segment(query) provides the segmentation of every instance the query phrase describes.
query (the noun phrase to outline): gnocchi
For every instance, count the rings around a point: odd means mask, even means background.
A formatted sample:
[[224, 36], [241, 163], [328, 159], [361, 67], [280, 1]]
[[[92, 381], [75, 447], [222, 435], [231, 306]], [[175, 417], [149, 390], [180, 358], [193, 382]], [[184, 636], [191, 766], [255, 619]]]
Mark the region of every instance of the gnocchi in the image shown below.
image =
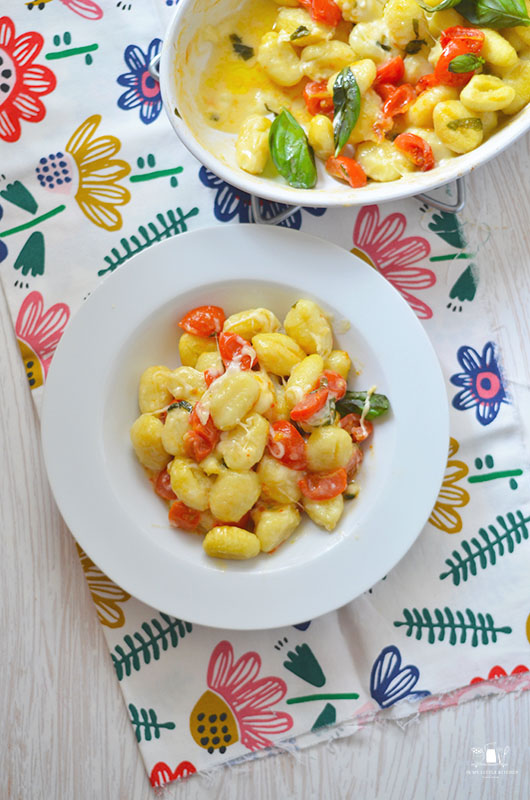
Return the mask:
[[[162, 364], [147, 368], [139, 378], [139, 415], [129, 430], [134, 453], [152, 481], [156, 493], [168, 503], [169, 522], [182, 530], [204, 534], [203, 547], [205, 554], [213, 558], [247, 559], [275, 551], [300, 526], [303, 511], [319, 526], [331, 532], [338, 524], [347, 501], [357, 496], [361, 486], [356, 479], [364, 457], [361, 443], [372, 433], [371, 393], [347, 393], [347, 379], [352, 365], [349, 354], [335, 346], [330, 319], [313, 299], [301, 298], [289, 309], [282, 323], [269, 308], [251, 308], [227, 316], [218, 306], [201, 306], [188, 312], [178, 325], [184, 330], [177, 348], [183, 365], [172, 369]], [[372, 414], [377, 417], [389, 402], [381, 394]]]
[[[517, 6], [512, 27], [498, 29], [469, 23], [457, 7], [439, 9], [438, 0], [319, 0], [318, 9], [304, 0], [245, 0], [235, 15], [221, 25], [199, 89], [199, 104], [207, 124], [223, 132], [237, 134], [234, 160], [241, 170], [308, 190], [318, 183], [320, 173], [315, 169], [314, 158], [323, 161], [328, 174], [358, 190], [368, 182], [398, 181], [409, 172], [429, 170], [477, 147], [530, 101], [530, 2]], [[276, 333], [278, 329], [265, 327], [241, 334], [247, 337]], [[288, 153], [294, 139], [300, 146], [294, 167]], [[345, 93], [344, 80], [355, 88]], [[342, 125], [332, 125], [340, 113]], [[191, 354], [185, 365], [195, 366]], [[208, 34], [198, 31], [198, 42]]]

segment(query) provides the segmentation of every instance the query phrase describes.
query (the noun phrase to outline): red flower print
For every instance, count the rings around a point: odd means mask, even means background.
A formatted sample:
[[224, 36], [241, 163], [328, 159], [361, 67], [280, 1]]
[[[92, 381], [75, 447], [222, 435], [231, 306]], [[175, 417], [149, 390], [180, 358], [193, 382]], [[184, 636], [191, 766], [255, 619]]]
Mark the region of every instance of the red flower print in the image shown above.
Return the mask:
[[150, 782], [153, 787], [160, 787], [172, 781], [188, 777], [196, 772], [195, 766], [190, 761], [181, 761], [173, 771], [165, 762], [158, 762], [153, 768], [150, 774]]
[[267, 735], [283, 733], [289, 730], [293, 724], [292, 717], [287, 713], [272, 710], [272, 706], [282, 700], [288, 690], [283, 679], [273, 677], [257, 678], [261, 665], [260, 656], [254, 652], [246, 652], [234, 663], [233, 649], [229, 641], [221, 641], [211, 655], [207, 673], [208, 691], [204, 692], [192, 710], [190, 717], [190, 731], [196, 743], [212, 754], [215, 750], [224, 753], [227, 747], [239, 741], [252, 752], [273, 745]]
[[52, 92], [56, 85], [56, 78], [52, 71], [47, 67], [33, 63], [43, 47], [43, 38], [39, 32], [28, 32], [16, 37], [14, 24], [10, 17], [0, 17], [0, 138], [7, 142], [17, 141], [21, 134], [20, 120], [38, 122], [44, 118], [46, 110], [39, 96]]
[[375, 268], [398, 290], [420, 319], [432, 318], [432, 309], [425, 303], [410, 292], [432, 287], [436, 281], [436, 275], [430, 270], [414, 265], [426, 258], [430, 252], [430, 246], [426, 239], [415, 236], [403, 238], [407, 223], [406, 218], [402, 213], [392, 213], [381, 221], [378, 206], [363, 206], [357, 217], [353, 234], [354, 247], [352, 252], [365, 260]]
[[[488, 675], [487, 679], [480, 677], [475, 677], [470, 681], [470, 685], [480, 683], [486, 680], [494, 680], [499, 678], [508, 677], [508, 673], [500, 666], [496, 665], [497, 666], [492, 667]], [[529, 670], [526, 666], [522, 665], [517, 665], [510, 674], [511, 676], [524, 673], [529, 672]]]
[[25, 363], [28, 380], [32, 389], [42, 385], [46, 375], [55, 350], [70, 316], [70, 311], [67, 305], [63, 303], [56, 303], [45, 312], [43, 298], [39, 292], [33, 291], [25, 299], [19, 311], [15, 326], [15, 330], [22, 356]]

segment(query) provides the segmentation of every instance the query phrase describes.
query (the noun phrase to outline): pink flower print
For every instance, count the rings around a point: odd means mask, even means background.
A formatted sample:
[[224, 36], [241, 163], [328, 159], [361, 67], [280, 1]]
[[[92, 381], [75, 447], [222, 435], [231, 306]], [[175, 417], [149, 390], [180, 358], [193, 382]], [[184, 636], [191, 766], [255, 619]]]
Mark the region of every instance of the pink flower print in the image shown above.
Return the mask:
[[232, 645], [227, 641], [221, 641], [212, 652], [207, 672], [207, 684], [209, 688], [196, 703], [190, 715], [190, 731], [196, 743], [212, 754], [215, 750], [224, 753], [227, 747], [239, 741], [252, 752], [273, 745], [268, 736], [286, 732], [293, 726], [293, 720], [289, 714], [272, 710], [272, 706], [281, 701], [286, 694], [287, 688], [284, 680], [274, 677], [257, 678], [261, 665], [260, 656], [254, 652], [246, 652], [235, 663]]
[[15, 326], [15, 330], [21, 354], [25, 364], [26, 372], [30, 386], [33, 389], [43, 384], [53, 355], [70, 316], [70, 311], [67, 305], [63, 303], [56, 303], [45, 312], [43, 298], [39, 292], [33, 291], [25, 299], [19, 311]]
[[103, 15], [103, 11], [99, 5], [92, 0], [60, 0], [64, 5], [78, 15], [86, 19], [93, 20], [101, 19]]
[[436, 281], [436, 275], [430, 270], [414, 265], [430, 255], [430, 245], [426, 239], [415, 236], [402, 238], [407, 224], [406, 217], [400, 213], [392, 213], [381, 221], [378, 206], [363, 206], [357, 217], [353, 234], [354, 247], [352, 252], [366, 261], [377, 270], [398, 290], [420, 319], [428, 319], [432, 317], [432, 310], [426, 303], [414, 296], [411, 292], [432, 287]]

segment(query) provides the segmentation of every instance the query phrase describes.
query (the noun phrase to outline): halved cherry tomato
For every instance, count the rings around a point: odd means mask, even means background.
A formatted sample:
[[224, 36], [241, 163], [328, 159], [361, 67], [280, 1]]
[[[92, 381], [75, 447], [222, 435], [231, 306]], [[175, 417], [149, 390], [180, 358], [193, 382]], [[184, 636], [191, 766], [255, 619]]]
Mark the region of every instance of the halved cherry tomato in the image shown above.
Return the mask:
[[339, 422], [339, 426], [348, 432], [351, 436], [354, 442], [361, 442], [368, 438], [373, 433], [373, 425], [371, 421], [364, 419], [361, 426], [361, 416], [354, 413], [350, 413], [343, 417]]
[[332, 0], [299, 0], [300, 4], [308, 10], [315, 21], [319, 21], [331, 26], [336, 27], [342, 18], [342, 13], [340, 7]]
[[351, 158], [345, 156], [331, 157], [326, 161], [326, 169], [330, 175], [341, 180], [348, 182], [352, 188], [359, 188], [366, 185], [367, 181], [366, 174], [358, 162]]
[[288, 420], [281, 420], [272, 424], [267, 444], [267, 448], [271, 455], [286, 466], [296, 470], [304, 470], [307, 466], [307, 461], [305, 443], [304, 439], [295, 427]]
[[330, 393], [336, 400], [340, 400], [345, 395], [347, 388], [347, 381], [339, 374], [330, 370], [324, 370], [322, 374], [323, 378], [327, 381], [327, 387]]
[[171, 524], [184, 530], [191, 531], [196, 530], [200, 522], [200, 512], [187, 506], [187, 505], [177, 499], [171, 506], [169, 511], [168, 518]]
[[485, 35], [482, 30], [474, 28], [467, 28], [460, 26], [453, 26], [443, 31], [440, 36], [440, 43], [443, 50], [451, 42], [457, 42], [465, 47], [466, 53], [477, 53], [481, 50], [485, 40]]
[[227, 366], [233, 362], [237, 363], [241, 370], [249, 370], [257, 363], [257, 356], [255, 351], [249, 342], [242, 337], [234, 333], [223, 331], [219, 337], [219, 351], [224, 364]]
[[191, 334], [203, 337], [209, 337], [221, 332], [224, 324], [225, 316], [223, 309], [216, 306], [201, 306], [189, 311], [178, 324], [182, 329]]
[[462, 73], [454, 73], [449, 70], [449, 64], [455, 57], [469, 53], [469, 51], [465, 44], [458, 40], [449, 41], [443, 50], [435, 66], [434, 75], [438, 83], [450, 86], [461, 87], [467, 84], [476, 73], [473, 71]]
[[323, 408], [329, 396], [329, 391], [327, 387], [322, 387], [305, 395], [293, 408], [290, 414], [292, 420], [299, 421], [306, 421]]
[[317, 82], [313, 81], [306, 84], [303, 91], [303, 96], [309, 113], [313, 115], [321, 114], [333, 116], [334, 106], [332, 96], [328, 93], [326, 81]]
[[382, 111], [385, 116], [390, 117], [405, 113], [415, 100], [416, 98], [416, 94], [414, 88], [409, 84], [405, 83], [397, 87], [384, 103]]
[[154, 489], [157, 494], [164, 499], [169, 500], [177, 500], [176, 496], [171, 487], [171, 483], [169, 474], [166, 468], [165, 468], [159, 472], [154, 483]]
[[391, 83], [379, 83], [373, 87], [375, 91], [381, 98], [385, 102], [393, 95], [396, 90], [396, 86]]
[[397, 56], [380, 65], [377, 69], [376, 77], [374, 83], [374, 88], [379, 84], [392, 84], [396, 85], [402, 81], [404, 76], [404, 62], [402, 56]]
[[433, 72], [421, 77], [416, 84], [415, 87], [416, 94], [419, 95], [426, 90], [431, 88], [439, 83]]
[[333, 472], [325, 474], [309, 474], [298, 482], [299, 488], [304, 496], [314, 500], [325, 500], [330, 499], [342, 493], [347, 488], [347, 473], [345, 468], [339, 468]]
[[362, 463], [364, 457], [364, 453], [360, 445], [354, 443], [354, 449], [352, 455], [345, 468], [346, 469], [347, 477], [348, 482], [352, 481], [355, 477]]
[[435, 163], [434, 155], [431, 146], [421, 137], [415, 134], [409, 133], [403, 133], [398, 135], [394, 141], [395, 147], [402, 152], [422, 171], [429, 171], [434, 167]]
[[202, 423], [198, 415], [196, 405], [191, 413], [189, 422], [191, 429], [184, 434], [183, 438], [184, 448], [188, 456], [198, 462], [202, 461], [205, 458], [213, 451], [220, 438], [220, 432], [216, 427], [210, 414], [205, 423]]
[[215, 367], [211, 367], [204, 371], [204, 378], [207, 386], [210, 387], [211, 383], [223, 374], [224, 374], [224, 369], [216, 369]]
[[246, 530], [251, 530], [251, 517], [250, 511], [245, 513], [245, 514], [241, 519], [236, 522], [228, 522], [215, 519], [213, 527], [229, 525], [229, 526], [234, 527], [242, 528]]

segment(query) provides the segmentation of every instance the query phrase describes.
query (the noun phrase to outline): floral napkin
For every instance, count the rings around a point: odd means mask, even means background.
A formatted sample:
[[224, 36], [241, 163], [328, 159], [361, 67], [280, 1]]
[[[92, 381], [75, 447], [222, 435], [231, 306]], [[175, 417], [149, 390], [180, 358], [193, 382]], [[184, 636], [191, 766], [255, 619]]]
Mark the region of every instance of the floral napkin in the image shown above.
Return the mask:
[[[529, 466], [522, 449], [517, 412], [483, 303], [481, 269], [488, 266], [483, 241], [467, 242], [465, 217], [434, 211], [412, 199], [398, 204], [353, 209], [302, 209], [281, 224], [327, 238], [365, 259], [402, 294], [424, 325], [442, 364], [451, 411], [451, 435], [445, 479], [432, 514], [416, 544], [396, 568], [368, 592], [339, 611], [283, 629], [239, 633], [199, 627], [143, 605], [118, 587], [80, 550], [80, 558], [153, 787], [275, 746], [292, 750], [323, 739], [351, 732], [383, 713], [401, 717], [491, 692], [530, 687], [530, 603], [528, 599], [530, 501]], [[0, 270], [30, 388], [39, 409], [49, 364], [69, 319], [101, 280], [136, 254], [171, 236], [211, 225], [252, 221], [249, 197], [216, 177], [191, 157], [175, 137], [163, 111], [158, 87], [146, 67], [158, 51], [174, 0], [35, 0], [9, 5], [9, 15], [0, 19]], [[270, 217], [278, 207], [264, 201], [263, 213]], [[352, 258], [352, 296], [356, 265]]]

